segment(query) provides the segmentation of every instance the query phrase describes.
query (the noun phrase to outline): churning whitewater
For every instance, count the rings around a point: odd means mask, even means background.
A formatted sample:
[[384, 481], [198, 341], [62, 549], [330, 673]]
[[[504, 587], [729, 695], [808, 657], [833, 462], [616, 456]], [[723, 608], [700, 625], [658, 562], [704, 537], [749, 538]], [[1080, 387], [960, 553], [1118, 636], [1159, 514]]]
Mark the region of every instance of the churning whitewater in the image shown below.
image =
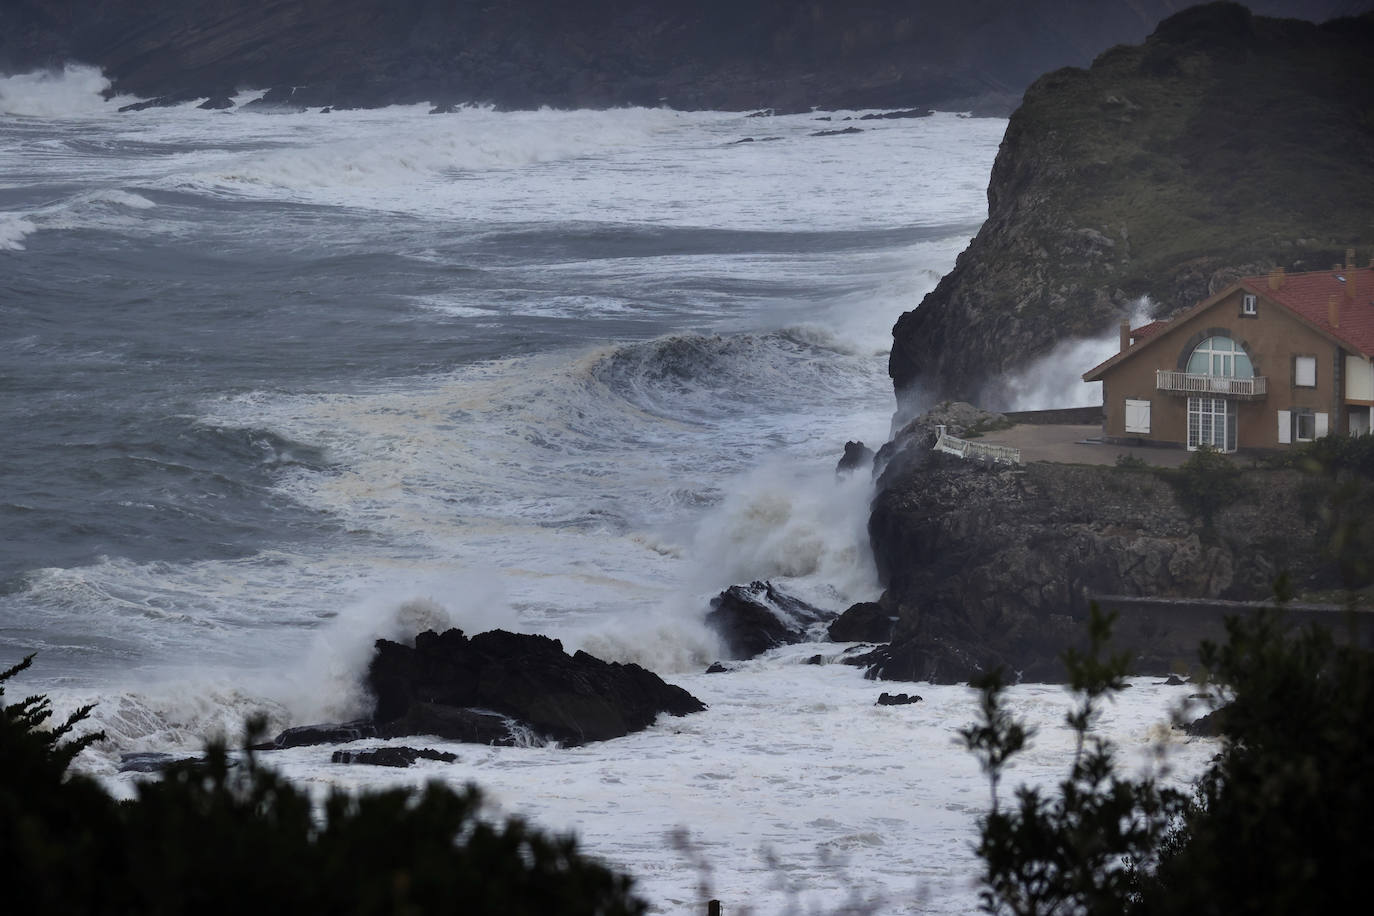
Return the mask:
[[[91, 699], [110, 740], [81, 764], [126, 794], [132, 777], [115, 773], [120, 752], [192, 750], [262, 709], [277, 726], [350, 717], [367, 711], [360, 681], [374, 639], [451, 626], [544, 632], [609, 659], [639, 661], [702, 697], [712, 709], [612, 743], [575, 749], [455, 747], [459, 764], [374, 775], [301, 749], [273, 758], [294, 779], [315, 786], [474, 779], [503, 806], [548, 827], [578, 830], [591, 850], [633, 873], [659, 912], [688, 911], [708, 880], [715, 895], [768, 911], [882, 895], [886, 912], [965, 912], [973, 906], [972, 823], [985, 796], [974, 764], [952, 745], [954, 731], [973, 717], [966, 689], [932, 687], [920, 707], [872, 709], [874, 688], [849, 666], [800, 666], [801, 654], [780, 652], [721, 677], [698, 674], [719, 649], [702, 622], [709, 596], [732, 583], [770, 577], [834, 610], [878, 593], [865, 536], [870, 481], [833, 475], [845, 439], [885, 440], [893, 406], [884, 360], [892, 321], [935, 284], [985, 216], [985, 182], [1006, 122], [949, 115], [867, 122], [859, 134], [816, 136], [832, 119], [650, 110], [427, 113], [426, 106], [281, 115], [177, 107], [117, 115], [98, 71], [70, 66], [65, 72], [0, 78], [0, 458], [0, 664], [38, 652], [28, 685], [70, 706]], [[1025, 779], [1059, 771], [1058, 690], [1022, 690], [1047, 733]], [[1167, 696], [1151, 689], [1107, 723], [1117, 739], [1143, 748]], [[680, 825], [695, 851], [674, 850], [666, 835]]]

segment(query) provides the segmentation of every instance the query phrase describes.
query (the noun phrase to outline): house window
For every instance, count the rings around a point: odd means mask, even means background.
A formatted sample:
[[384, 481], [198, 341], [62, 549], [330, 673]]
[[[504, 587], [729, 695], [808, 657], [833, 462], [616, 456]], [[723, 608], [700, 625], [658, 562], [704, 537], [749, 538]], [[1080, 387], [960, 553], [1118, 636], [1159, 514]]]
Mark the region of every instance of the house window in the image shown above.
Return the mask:
[[1205, 398], [1189, 397], [1188, 402], [1188, 450], [1195, 450], [1202, 445], [1208, 445], [1221, 451], [1232, 452], [1237, 448], [1236, 402], [1219, 398]]
[[1293, 412], [1294, 434], [1294, 440], [1300, 442], [1311, 441], [1315, 439], [1315, 415], [1312, 411], [1296, 410]]
[[1257, 315], [1257, 295], [1248, 293], [1243, 295], [1242, 304], [1242, 314], [1252, 316]]
[[1298, 408], [1289, 411], [1278, 411], [1279, 429], [1278, 427], [1279, 442], [1284, 445], [1293, 442], [1306, 442], [1326, 436], [1329, 431], [1329, 415], [1324, 412], [1316, 412], [1310, 409]]
[[1151, 404], [1150, 400], [1125, 399], [1125, 433], [1150, 434]]
[[1186, 370], [1188, 374], [1241, 378], [1252, 378], [1254, 374], [1250, 359], [1241, 346], [1229, 337], [1213, 336], [1200, 342], [1190, 355]]
[[1316, 358], [1312, 356], [1295, 356], [1294, 361], [1294, 384], [1298, 387], [1316, 387]]

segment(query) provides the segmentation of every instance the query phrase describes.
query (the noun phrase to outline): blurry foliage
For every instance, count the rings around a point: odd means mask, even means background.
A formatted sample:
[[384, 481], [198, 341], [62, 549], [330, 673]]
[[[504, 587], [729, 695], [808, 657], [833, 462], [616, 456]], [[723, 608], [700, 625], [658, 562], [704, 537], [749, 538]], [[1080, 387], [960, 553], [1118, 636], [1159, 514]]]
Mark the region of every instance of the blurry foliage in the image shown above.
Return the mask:
[[[89, 716], [89, 707], [77, 711], [55, 730], [42, 728], [51, 714], [47, 698], [32, 697], [0, 709], [0, 881], [9, 900], [30, 903], [28, 911], [44, 913], [181, 914], [224, 910], [355, 914], [641, 914], [647, 906], [631, 894], [631, 880], [581, 855], [572, 836], [549, 836], [513, 818], [497, 824], [481, 817], [482, 799], [473, 786], [457, 793], [436, 782], [418, 793], [401, 789], [353, 796], [333, 791], [319, 807], [308, 794], [261, 765], [249, 750], [236, 762], [221, 744], [208, 747], [206, 758], [169, 767], [161, 780], [140, 784], [135, 800], [117, 805], [95, 782], [65, 772], [75, 755], [104, 735], [69, 738], [71, 730]], [[4, 682], [29, 666], [32, 656], [0, 675], [0, 698]]]
[[1090, 621], [1090, 648], [1084, 653], [1070, 650], [1063, 659], [1079, 704], [1065, 717], [1076, 736], [1076, 750], [1068, 775], [1053, 795], [1025, 785], [1015, 791], [1015, 805], [1001, 806], [997, 789], [1007, 762], [1023, 749], [1030, 732], [1004, 705], [1005, 683], [999, 670], [975, 683], [980, 691], [983, 721], [960, 731], [966, 746], [976, 755], [993, 788], [993, 808], [981, 821], [977, 852], [984, 862], [981, 897], [984, 911], [997, 914], [1120, 913], [1135, 895], [1142, 869], [1154, 860], [1187, 801], [1182, 794], [1145, 779], [1138, 782], [1122, 779], [1116, 773], [1116, 750], [1110, 742], [1090, 733], [1105, 700], [1124, 687], [1128, 656], [1098, 659], [1109, 637], [1111, 620], [1093, 606]]
[[1173, 486], [1179, 504], [1192, 517], [1200, 519], [1206, 532], [1213, 533], [1216, 514], [1239, 499], [1246, 492], [1241, 470], [1219, 451], [1209, 445], [1202, 445], [1178, 468], [1161, 468], [1155, 472]]
[[1335, 563], [1346, 588], [1357, 589], [1374, 583], [1374, 513], [1374, 435], [1352, 436], [1328, 435], [1269, 459], [1270, 466], [1292, 468], [1305, 472], [1306, 479], [1297, 496], [1307, 512], [1320, 521], [1317, 536], [1320, 544]]
[[[1267, 914], [1355, 912], [1367, 906], [1365, 881], [1374, 863], [1374, 841], [1369, 830], [1374, 804], [1367, 763], [1374, 758], [1374, 652], [1338, 641], [1321, 627], [1288, 633], [1279, 611], [1265, 610], [1248, 619], [1228, 618], [1226, 644], [1204, 643], [1200, 655], [1220, 711], [1221, 749], [1190, 798], [1150, 779], [1121, 779], [1112, 745], [1090, 733], [1101, 703], [1124, 686], [1122, 656], [1099, 660], [1110, 633], [1110, 619], [1092, 609], [1090, 651], [1065, 658], [1080, 703], [1067, 718], [1079, 741], [1068, 777], [1053, 791], [1021, 787], [1013, 807], [995, 806], [980, 822], [984, 912], [999, 914]], [[1024, 744], [1024, 726], [1005, 709], [1001, 679], [992, 676], [981, 683], [984, 722], [964, 730], [965, 741], [996, 785], [1006, 764]]]
[[1121, 453], [1116, 456], [1115, 463], [1115, 467], [1136, 470], [1150, 469], [1151, 465], [1143, 459], [1127, 453]]

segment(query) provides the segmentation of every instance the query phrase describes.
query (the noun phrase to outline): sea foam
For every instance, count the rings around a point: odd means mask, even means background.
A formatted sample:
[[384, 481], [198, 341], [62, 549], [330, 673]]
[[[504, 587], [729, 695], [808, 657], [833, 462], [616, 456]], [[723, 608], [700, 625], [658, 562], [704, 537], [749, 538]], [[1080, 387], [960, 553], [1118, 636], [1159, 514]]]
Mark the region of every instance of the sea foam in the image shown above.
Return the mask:
[[60, 70], [47, 70], [0, 77], [0, 115], [61, 119], [112, 113], [121, 105], [130, 103], [134, 98], [124, 96], [108, 99], [104, 96], [111, 84], [99, 68], [77, 64], [67, 64]]

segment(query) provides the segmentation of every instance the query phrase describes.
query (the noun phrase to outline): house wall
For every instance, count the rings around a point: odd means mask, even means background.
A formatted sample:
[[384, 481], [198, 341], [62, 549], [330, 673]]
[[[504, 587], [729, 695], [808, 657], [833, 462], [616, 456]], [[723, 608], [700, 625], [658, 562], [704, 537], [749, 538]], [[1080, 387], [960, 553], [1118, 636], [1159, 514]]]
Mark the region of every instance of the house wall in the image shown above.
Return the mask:
[[[1184, 445], [1187, 440], [1187, 396], [1156, 390], [1156, 369], [1183, 370], [1195, 345], [1212, 334], [1225, 334], [1240, 343], [1249, 355], [1257, 376], [1267, 377], [1267, 396], [1262, 399], [1237, 401], [1237, 443], [1240, 448], [1280, 448], [1277, 411], [1305, 408], [1328, 414], [1329, 432], [1345, 432], [1346, 419], [1342, 399], [1345, 371], [1344, 353], [1331, 339], [1315, 331], [1283, 308], [1260, 296], [1256, 316], [1241, 314], [1242, 290], [1238, 289], [1206, 310], [1177, 323], [1131, 348], [1143, 348], [1140, 354], [1108, 369], [1103, 376], [1104, 432], [1107, 437]], [[1151, 430], [1148, 437], [1125, 433], [1125, 402], [1128, 398], [1151, 401]], [[1316, 357], [1316, 387], [1296, 387], [1294, 375], [1294, 357], [1299, 355]]]

